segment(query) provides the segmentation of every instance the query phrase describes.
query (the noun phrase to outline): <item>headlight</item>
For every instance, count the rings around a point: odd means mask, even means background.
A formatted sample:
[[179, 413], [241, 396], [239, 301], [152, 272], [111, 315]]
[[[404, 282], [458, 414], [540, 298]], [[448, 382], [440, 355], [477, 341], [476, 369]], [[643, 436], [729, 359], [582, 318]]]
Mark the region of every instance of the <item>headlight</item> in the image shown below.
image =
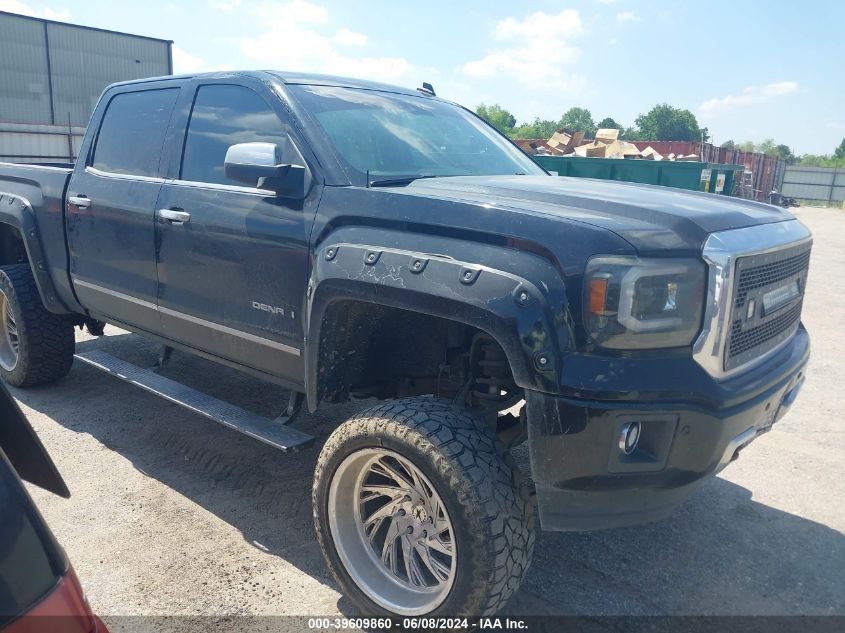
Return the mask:
[[692, 343], [700, 328], [704, 301], [706, 270], [704, 263], [698, 260], [676, 259], [643, 259], [632, 257], [601, 256], [592, 258], [588, 263], [585, 275], [584, 320], [587, 331], [596, 343], [606, 348], [629, 349], [662, 348], [686, 346]]

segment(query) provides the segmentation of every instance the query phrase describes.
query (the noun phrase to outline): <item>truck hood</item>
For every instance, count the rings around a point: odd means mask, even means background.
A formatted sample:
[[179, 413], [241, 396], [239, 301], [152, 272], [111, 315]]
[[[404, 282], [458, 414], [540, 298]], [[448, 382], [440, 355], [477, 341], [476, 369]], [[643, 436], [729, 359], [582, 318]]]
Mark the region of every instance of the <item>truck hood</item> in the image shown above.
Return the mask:
[[794, 219], [790, 213], [772, 205], [707, 193], [688, 191], [658, 186], [589, 179], [547, 176], [459, 176], [416, 180], [405, 188], [405, 193], [441, 198], [499, 208], [506, 212], [527, 213], [583, 222], [612, 231], [643, 253], [654, 251], [699, 251], [708, 235], [714, 232]]

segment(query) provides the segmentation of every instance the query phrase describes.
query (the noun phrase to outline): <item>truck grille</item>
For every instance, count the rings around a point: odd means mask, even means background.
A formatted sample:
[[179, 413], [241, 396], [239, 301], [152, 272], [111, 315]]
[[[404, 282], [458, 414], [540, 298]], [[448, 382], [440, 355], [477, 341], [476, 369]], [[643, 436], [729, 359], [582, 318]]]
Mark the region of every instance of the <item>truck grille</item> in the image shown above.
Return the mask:
[[[726, 371], [740, 366], [775, 348], [794, 334], [800, 321], [803, 298], [810, 258], [810, 244], [802, 244], [791, 248], [739, 258], [736, 263], [734, 296], [724, 364]], [[768, 310], [764, 297], [791, 285], [797, 289], [797, 296]]]
[[738, 281], [734, 307], [742, 307], [749, 292], [788, 278], [796, 274], [808, 270], [810, 250], [794, 255], [782, 261], [778, 261], [751, 267], [742, 271]]

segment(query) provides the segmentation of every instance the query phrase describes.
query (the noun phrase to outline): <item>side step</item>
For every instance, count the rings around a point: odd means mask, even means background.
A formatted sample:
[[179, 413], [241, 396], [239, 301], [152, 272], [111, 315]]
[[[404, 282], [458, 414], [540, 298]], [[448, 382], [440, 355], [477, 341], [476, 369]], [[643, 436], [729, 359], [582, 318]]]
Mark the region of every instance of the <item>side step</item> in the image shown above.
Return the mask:
[[283, 425], [198, 391], [192, 388], [102, 351], [91, 351], [74, 355], [79, 360], [179, 405], [285, 452], [299, 450], [312, 444], [315, 438], [292, 427]]

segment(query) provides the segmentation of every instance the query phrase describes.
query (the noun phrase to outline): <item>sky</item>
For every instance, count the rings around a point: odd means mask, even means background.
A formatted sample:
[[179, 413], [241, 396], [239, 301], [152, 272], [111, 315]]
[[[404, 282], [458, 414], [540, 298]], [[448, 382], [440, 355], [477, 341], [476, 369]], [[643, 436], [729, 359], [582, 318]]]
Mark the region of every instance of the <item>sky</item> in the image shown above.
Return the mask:
[[658, 102], [692, 110], [717, 145], [727, 140], [759, 142], [767, 138], [789, 145], [795, 153], [830, 154], [845, 136], [844, 3], [840, 0], [770, 0], [754, 2], [747, 0], [570, 0], [562, 2], [442, 1], [411, 2], [374, 0], [211, 0], [124, 2], [112, 0], [0, 0], [0, 10], [172, 40], [175, 73], [239, 69], [270, 69], [331, 73], [415, 87], [429, 81], [440, 96], [473, 108], [480, 103], [503, 105], [522, 123], [537, 117], [556, 120], [571, 106], [587, 107], [597, 122], [607, 116], [626, 126]]

